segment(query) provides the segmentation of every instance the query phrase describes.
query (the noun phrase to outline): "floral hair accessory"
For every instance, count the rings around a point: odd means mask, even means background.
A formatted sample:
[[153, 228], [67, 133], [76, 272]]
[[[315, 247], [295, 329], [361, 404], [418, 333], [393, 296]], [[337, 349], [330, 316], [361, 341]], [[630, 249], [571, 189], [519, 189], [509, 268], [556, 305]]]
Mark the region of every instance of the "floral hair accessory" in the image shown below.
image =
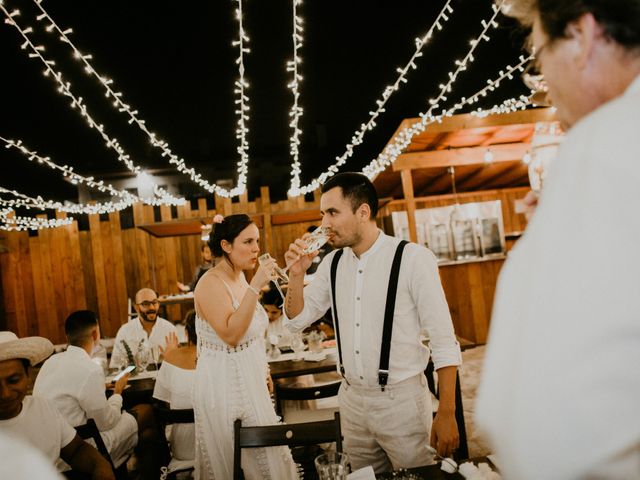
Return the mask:
[[222, 215], [218, 214], [216, 214], [213, 218], [213, 223], [219, 224], [223, 222], [224, 221], [224, 217]]

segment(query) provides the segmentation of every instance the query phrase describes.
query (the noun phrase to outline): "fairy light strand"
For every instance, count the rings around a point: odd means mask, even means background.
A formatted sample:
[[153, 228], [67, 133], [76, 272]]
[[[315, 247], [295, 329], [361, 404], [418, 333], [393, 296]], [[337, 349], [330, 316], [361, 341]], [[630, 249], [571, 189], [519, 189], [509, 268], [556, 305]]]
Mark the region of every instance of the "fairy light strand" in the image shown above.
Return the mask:
[[[113, 196], [122, 198], [124, 202], [112, 203], [113, 207], [109, 207], [109, 203], [105, 202], [103, 211], [98, 213], [106, 213], [121, 210], [127, 206], [137, 202], [142, 202], [149, 205], [158, 206], [164, 204], [160, 199], [154, 198], [145, 198], [139, 197], [125, 190], [120, 190], [101, 180], [97, 181], [92, 177], [86, 177], [74, 172], [74, 168], [67, 165], [60, 165], [52, 161], [50, 157], [44, 157], [26, 147], [22, 140], [11, 140], [0, 136], [0, 141], [3, 142], [6, 149], [15, 148], [30, 161], [45, 165], [54, 170], [60, 171], [65, 178], [71, 183], [75, 185], [85, 185], [90, 188], [102, 192], [107, 192]], [[81, 208], [84, 204], [78, 203]]]
[[[524, 72], [524, 67], [533, 57], [525, 57], [521, 55], [517, 64], [513, 66], [507, 66], [504, 70], [500, 70], [498, 76], [495, 80], [487, 79], [487, 85], [470, 97], [469, 98], [463, 97], [451, 108], [443, 111], [440, 115], [434, 116], [427, 114], [420, 114], [420, 120], [400, 131], [385, 148], [381, 154], [361, 171], [371, 179], [378, 173], [384, 170], [388, 165], [392, 164], [411, 142], [414, 136], [424, 131], [428, 125], [437, 122], [441, 122], [444, 117], [449, 117], [467, 105], [473, 105], [486, 96], [491, 92], [496, 90], [505, 79], [510, 80], [514, 78], [515, 72]], [[498, 112], [500, 108], [495, 106], [488, 110], [497, 109]], [[515, 100], [509, 100], [504, 104], [515, 102]], [[506, 114], [506, 109], [501, 112]]]
[[28, 210], [33, 209], [42, 209], [40, 210], [51, 209], [60, 212], [79, 214], [103, 214], [122, 210], [130, 206], [132, 202], [128, 200], [123, 200], [116, 202], [111, 202], [82, 205], [72, 203], [66, 204], [58, 201], [46, 200], [41, 197], [32, 197], [14, 190], [10, 190], [0, 186], [0, 193], [8, 194], [16, 197], [16, 199], [8, 200], [4, 198], [0, 198], [0, 205], [8, 207], [22, 207]]
[[229, 191], [221, 191], [220, 195], [231, 197], [239, 195], [245, 191], [246, 187], [246, 179], [249, 159], [248, 152], [249, 147], [247, 136], [249, 131], [247, 124], [249, 117], [248, 113], [250, 109], [248, 103], [250, 98], [246, 95], [245, 91], [249, 86], [245, 79], [244, 53], [250, 53], [250, 49], [244, 45], [250, 41], [243, 27], [243, 19], [242, 0], [233, 0], [237, 3], [236, 14], [236, 18], [238, 22], [238, 39], [232, 42], [232, 45], [238, 47], [239, 54], [236, 63], [238, 66], [238, 78], [234, 83], [234, 93], [236, 96], [235, 102], [236, 108], [235, 113], [238, 118], [236, 132], [236, 138], [239, 143], [237, 148], [237, 152], [240, 156], [240, 160], [238, 163], [238, 181], [236, 187]]
[[303, 43], [303, 20], [298, 14], [298, 6], [302, 5], [302, 0], [292, 0], [292, 14], [293, 22], [292, 29], [293, 51], [293, 59], [286, 62], [286, 71], [292, 73], [292, 81], [286, 86], [292, 91], [293, 97], [293, 103], [289, 113], [290, 121], [289, 125], [292, 131], [290, 139], [290, 154], [292, 158], [291, 175], [291, 188], [294, 190], [298, 188], [300, 184], [300, 178], [301, 168], [299, 160], [299, 156], [300, 136], [302, 131], [299, 127], [299, 121], [303, 114], [303, 109], [299, 104], [299, 84], [303, 80], [297, 68], [301, 62], [299, 51], [302, 47]]
[[[439, 101], [447, 101], [447, 95], [452, 91], [452, 87], [461, 72], [467, 70], [469, 64], [476, 60], [473, 54], [475, 50], [481, 41], [489, 42], [490, 38], [488, 32], [490, 28], [497, 28], [498, 24], [495, 20], [499, 14], [502, 1], [499, 5], [491, 4], [492, 14], [489, 20], [481, 20], [481, 24], [483, 28], [479, 36], [475, 39], [470, 41], [470, 49], [462, 60], [455, 60], [454, 64], [457, 68], [447, 74], [448, 81], [444, 84], [439, 84], [440, 90], [436, 98], [429, 100], [430, 107], [426, 113], [422, 113], [419, 115], [425, 119], [433, 118], [432, 112], [439, 107]], [[348, 156], [344, 155], [336, 158], [337, 161], [318, 177], [305, 186], [300, 188], [296, 194], [303, 194], [314, 190], [318, 188], [329, 178], [337, 173], [340, 166], [344, 164]], [[347, 150], [353, 149], [353, 145], [348, 145]], [[449, 13], [447, 9], [444, 14]]]
[[[86, 72], [97, 79], [104, 89], [106, 97], [113, 99], [112, 105], [118, 112], [128, 115], [128, 124], [135, 124], [148, 138], [152, 146], [162, 151], [162, 156], [168, 159], [169, 163], [176, 166], [177, 170], [206, 191], [227, 197], [242, 193], [246, 187], [246, 181], [248, 156], [243, 156], [238, 168], [238, 186], [232, 190], [228, 190], [215, 184], [210, 183], [199, 175], [193, 167], [188, 167], [184, 159], [173, 153], [168, 143], [149, 130], [144, 119], [140, 115], [138, 110], [123, 101], [123, 92], [112, 89], [113, 79], [98, 73], [89, 61], [94, 57], [90, 54], [84, 54], [75, 46], [69, 35], [74, 31], [70, 28], [63, 30], [57, 24], [41, 4], [41, 0], [33, 0], [42, 13], [37, 17], [38, 21], [49, 23], [45, 30], [51, 32], [56, 31], [60, 41], [69, 45], [73, 52], [73, 57], [82, 63]], [[240, 64], [243, 68], [242, 59]]]
[[[128, 154], [124, 151], [116, 137], [109, 137], [105, 131], [103, 124], [98, 124], [89, 113], [82, 97], [76, 97], [71, 90], [71, 83], [64, 79], [61, 72], [53, 69], [56, 63], [52, 60], [48, 60], [41, 54], [46, 49], [41, 45], [34, 45], [28, 35], [34, 31], [30, 26], [24, 29], [13, 19], [20, 14], [19, 10], [15, 10], [9, 13], [1, 2], [0, 9], [6, 16], [5, 23], [15, 27], [24, 40], [21, 46], [23, 50], [30, 49], [29, 58], [37, 58], [43, 63], [45, 68], [43, 72], [44, 76], [52, 76], [58, 85], [58, 91], [67, 97], [71, 99], [70, 107], [77, 110], [82, 117], [86, 120], [90, 128], [95, 129], [103, 139], [107, 147], [113, 150], [117, 153], [118, 160], [122, 163], [131, 171], [137, 174], [141, 171], [140, 167], [135, 165]], [[163, 204], [174, 205], [182, 205], [185, 201], [184, 199], [175, 197], [165, 190], [154, 184], [154, 192], [160, 199]]]
[[74, 221], [72, 217], [57, 219], [47, 219], [15, 216], [15, 211], [10, 208], [0, 209], [0, 230], [9, 231], [39, 230], [47, 228], [54, 228], [71, 224]]

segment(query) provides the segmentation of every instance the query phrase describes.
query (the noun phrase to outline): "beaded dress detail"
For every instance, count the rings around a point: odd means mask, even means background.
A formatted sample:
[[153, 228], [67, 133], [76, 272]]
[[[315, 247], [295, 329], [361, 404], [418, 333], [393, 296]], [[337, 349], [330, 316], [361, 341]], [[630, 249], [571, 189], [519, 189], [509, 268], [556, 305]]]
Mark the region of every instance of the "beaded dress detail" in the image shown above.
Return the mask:
[[[196, 324], [198, 343], [198, 359], [193, 397], [196, 428], [196, 463], [195, 478], [202, 480], [225, 480], [233, 478], [233, 422], [240, 417], [243, 426], [267, 425], [280, 423], [270, 398], [266, 382], [268, 367], [264, 342], [264, 337], [269, 318], [261, 305], [257, 304], [250, 326], [240, 343], [233, 348], [222, 340], [208, 322], [197, 311]], [[242, 467], [246, 480], [261, 479], [286, 480], [299, 478], [288, 447], [271, 447], [246, 450], [242, 454]], [[239, 307], [239, 303], [226, 283], [221, 279], [229, 293], [234, 310]]]

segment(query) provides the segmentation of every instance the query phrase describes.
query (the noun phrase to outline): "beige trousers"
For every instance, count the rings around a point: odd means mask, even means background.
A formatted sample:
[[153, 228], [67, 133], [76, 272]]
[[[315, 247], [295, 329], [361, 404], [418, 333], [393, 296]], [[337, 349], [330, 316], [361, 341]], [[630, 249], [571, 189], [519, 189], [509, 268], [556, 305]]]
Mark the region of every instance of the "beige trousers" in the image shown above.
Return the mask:
[[349, 456], [353, 471], [371, 464], [376, 474], [393, 469], [418, 467], [431, 464], [434, 460], [427, 450], [432, 420], [432, 410], [431, 399], [424, 374], [419, 374], [396, 384], [387, 386], [383, 393], [379, 387], [362, 387], [343, 383], [338, 394], [340, 409], [342, 431], [344, 438], [344, 450]]

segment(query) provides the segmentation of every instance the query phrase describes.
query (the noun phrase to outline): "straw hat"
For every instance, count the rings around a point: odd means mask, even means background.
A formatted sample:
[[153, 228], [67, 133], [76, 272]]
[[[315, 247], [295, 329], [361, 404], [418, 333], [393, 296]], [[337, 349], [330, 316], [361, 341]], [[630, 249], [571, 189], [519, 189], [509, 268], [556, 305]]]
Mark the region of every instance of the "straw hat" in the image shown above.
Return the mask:
[[18, 338], [13, 332], [7, 331], [0, 331], [0, 361], [15, 359], [27, 359], [33, 365], [40, 363], [51, 355], [54, 349], [52, 344], [49, 340], [42, 337], [32, 337]]

